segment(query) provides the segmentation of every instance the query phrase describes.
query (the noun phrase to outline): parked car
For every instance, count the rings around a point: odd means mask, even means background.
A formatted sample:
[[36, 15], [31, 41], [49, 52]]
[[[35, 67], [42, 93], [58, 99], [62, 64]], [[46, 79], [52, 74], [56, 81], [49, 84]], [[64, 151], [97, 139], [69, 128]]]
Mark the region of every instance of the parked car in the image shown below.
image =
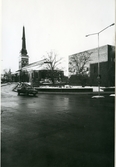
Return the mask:
[[35, 88], [30, 85], [25, 83], [21, 83], [18, 87], [17, 89], [18, 95], [23, 94], [27, 95], [31, 95], [35, 96], [39, 93], [38, 92]]

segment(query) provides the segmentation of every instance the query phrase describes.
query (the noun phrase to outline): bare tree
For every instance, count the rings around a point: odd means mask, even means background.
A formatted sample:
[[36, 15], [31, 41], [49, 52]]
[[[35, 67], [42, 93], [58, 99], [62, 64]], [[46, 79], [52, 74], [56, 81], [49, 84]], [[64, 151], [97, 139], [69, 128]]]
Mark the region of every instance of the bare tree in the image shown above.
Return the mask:
[[63, 58], [58, 58], [58, 54], [52, 51], [51, 52], [47, 52], [46, 56], [45, 54], [44, 57], [45, 62], [43, 63], [47, 63], [46, 69], [52, 70], [56, 70], [60, 69], [58, 68], [62, 63]]
[[50, 76], [52, 77], [50, 77], [52, 81], [53, 85], [55, 83], [55, 79], [57, 76], [57, 79], [59, 75], [60, 76], [62, 72], [61, 72], [63, 69], [62, 65], [63, 59], [64, 58], [58, 58], [58, 54], [53, 51], [49, 52], [47, 52], [47, 54], [43, 56], [44, 60], [45, 60], [44, 63], [45, 65], [46, 63], [46, 65], [45, 69], [50, 71]]
[[10, 81], [12, 80], [12, 76], [11, 69], [7, 70], [9, 69], [5, 69], [3, 70], [4, 72], [4, 80], [9, 82]]
[[86, 74], [86, 73], [88, 69], [87, 70], [87, 65], [91, 59], [90, 60], [90, 55], [93, 53], [91, 52], [86, 51], [84, 52], [70, 56], [69, 61], [69, 72], [72, 74], [80, 75], [81, 73], [81, 75]]

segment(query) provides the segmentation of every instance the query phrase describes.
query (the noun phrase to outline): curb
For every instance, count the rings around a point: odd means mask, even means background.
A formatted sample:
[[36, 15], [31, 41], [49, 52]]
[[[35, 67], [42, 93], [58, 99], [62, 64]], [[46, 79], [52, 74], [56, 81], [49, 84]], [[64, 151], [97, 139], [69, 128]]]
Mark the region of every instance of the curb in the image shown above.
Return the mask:
[[13, 84], [11, 83], [4, 83], [6, 84], [1, 84], [1, 87]]

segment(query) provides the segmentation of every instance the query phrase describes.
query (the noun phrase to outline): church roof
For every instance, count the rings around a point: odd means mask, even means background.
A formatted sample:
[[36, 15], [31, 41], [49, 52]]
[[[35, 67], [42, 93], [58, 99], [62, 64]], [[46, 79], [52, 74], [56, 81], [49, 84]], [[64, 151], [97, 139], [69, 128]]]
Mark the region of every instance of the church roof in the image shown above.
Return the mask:
[[[46, 61], [46, 59], [41, 60], [40, 61], [34, 62], [27, 65], [25, 66], [22, 69], [18, 70], [15, 72], [15, 75], [16, 73], [20, 73], [20, 70], [22, 70], [22, 71], [28, 71], [29, 72], [30, 71], [50, 70], [48, 69], [48, 65]], [[55, 69], [59, 71], [63, 71], [59, 69]], [[49, 62], [48, 63], [49, 63]]]
[[46, 59], [42, 59], [44, 60], [39, 61], [29, 64], [22, 68], [23, 71], [27, 71], [40, 70], [46, 69], [47, 67], [46, 62], [45, 64]]
[[[39, 61], [38, 61], [27, 65], [22, 68], [21, 70], [24, 71], [35, 71], [44, 70], [48, 70], [48, 65], [49, 61], [47, 64], [46, 59], [44, 59]], [[62, 71], [61, 69], [57, 69], [55, 70]]]

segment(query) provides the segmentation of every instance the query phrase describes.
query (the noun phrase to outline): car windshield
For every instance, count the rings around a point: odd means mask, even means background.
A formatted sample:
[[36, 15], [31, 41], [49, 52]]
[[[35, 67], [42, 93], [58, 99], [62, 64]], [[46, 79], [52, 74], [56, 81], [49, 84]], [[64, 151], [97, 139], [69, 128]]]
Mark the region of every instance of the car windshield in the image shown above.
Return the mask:
[[32, 87], [32, 86], [26, 83], [22, 83], [17, 86], [19, 87], [31, 89]]

